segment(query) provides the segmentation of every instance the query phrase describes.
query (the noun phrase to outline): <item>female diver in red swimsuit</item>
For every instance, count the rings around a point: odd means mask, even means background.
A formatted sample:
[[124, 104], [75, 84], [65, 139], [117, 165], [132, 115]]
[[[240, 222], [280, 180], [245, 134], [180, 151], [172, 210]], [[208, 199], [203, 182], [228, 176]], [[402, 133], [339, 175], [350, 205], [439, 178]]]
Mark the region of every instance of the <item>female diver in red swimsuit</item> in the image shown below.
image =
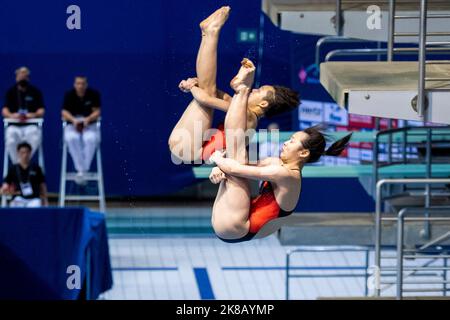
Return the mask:
[[[227, 20], [230, 13], [230, 7], [223, 7], [217, 10], [206, 19], [200, 23], [200, 27], [202, 36], [196, 63], [196, 77], [181, 81], [178, 87], [184, 92], [190, 92], [194, 98], [190, 103], [173, 129], [168, 140], [169, 148], [173, 158], [176, 162], [195, 163], [199, 164], [208, 159], [215, 150], [222, 150], [225, 146], [223, 127], [219, 126], [216, 130], [212, 128], [212, 124], [215, 110], [228, 111], [232, 96], [217, 88], [216, 80], [217, 70], [217, 50], [221, 31]], [[273, 116], [293, 110], [299, 105], [299, 97], [297, 92], [288, 88], [276, 85], [264, 85], [253, 90], [249, 95], [247, 106], [247, 120], [246, 129], [255, 129], [260, 118]]]
[[[256, 166], [247, 164], [247, 153], [244, 133], [247, 121], [247, 114], [246, 110], [247, 102], [253, 83], [255, 67], [251, 61], [244, 59], [238, 74], [231, 82], [231, 87], [236, 90], [225, 118], [225, 132], [227, 144], [226, 157], [221, 151], [216, 151], [210, 158], [217, 166], [211, 172], [210, 179], [214, 184], [221, 183], [214, 203], [212, 215], [212, 224], [216, 234], [221, 240], [232, 243], [246, 241], [267, 236], [280, 228], [286, 217], [290, 215], [297, 205], [301, 189], [301, 172], [304, 165], [318, 161], [322, 155], [337, 156], [344, 150], [352, 135], [350, 134], [335, 142], [325, 151], [326, 141], [318, 126], [297, 132], [287, 141], [283, 145], [280, 158], [269, 158], [262, 161]], [[264, 181], [259, 194], [256, 198], [251, 199], [249, 184], [249, 179]]]

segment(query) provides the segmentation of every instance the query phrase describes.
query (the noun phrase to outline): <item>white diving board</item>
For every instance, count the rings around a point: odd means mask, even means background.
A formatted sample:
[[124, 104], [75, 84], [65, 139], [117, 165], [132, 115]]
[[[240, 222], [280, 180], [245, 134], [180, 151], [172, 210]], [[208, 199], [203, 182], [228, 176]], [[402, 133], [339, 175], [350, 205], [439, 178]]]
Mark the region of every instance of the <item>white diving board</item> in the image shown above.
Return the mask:
[[[263, 0], [262, 9], [275, 25], [284, 30], [305, 34], [328, 35], [338, 35], [334, 23], [336, 12], [336, 0]], [[342, 35], [351, 38], [375, 41], [388, 41], [388, 25], [389, 17], [388, 0], [342, 0], [341, 4], [343, 24], [342, 29]], [[420, 0], [396, 0], [396, 15], [411, 16], [418, 15], [420, 4]], [[450, 14], [450, 0], [428, 0], [428, 14]], [[402, 19], [396, 22], [396, 32], [403, 33], [410, 33], [414, 29], [417, 33], [419, 29], [419, 19]], [[368, 6], [377, 5], [380, 9], [380, 28], [370, 29], [366, 26], [371, 13], [367, 13]], [[447, 29], [449, 19], [441, 18], [428, 20], [428, 32], [438, 32]], [[416, 36], [405, 36], [397, 39], [396, 42], [413, 43], [418, 41]], [[433, 41], [450, 41], [450, 36], [431, 36], [426, 40]]]
[[[325, 62], [320, 65], [320, 82], [340, 107], [344, 107], [351, 113], [386, 118], [423, 121], [418, 115], [414, 108], [414, 99], [417, 95], [418, 89], [418, 62], [340, 62]], [[450, 124], [450, 81], [426, 81], [429, 105], [425, 113], [425, 119], [435, 123]], [[450, 64], [427, 64], [426, 69], [427, 77], [436, 78], [450, 78]]]

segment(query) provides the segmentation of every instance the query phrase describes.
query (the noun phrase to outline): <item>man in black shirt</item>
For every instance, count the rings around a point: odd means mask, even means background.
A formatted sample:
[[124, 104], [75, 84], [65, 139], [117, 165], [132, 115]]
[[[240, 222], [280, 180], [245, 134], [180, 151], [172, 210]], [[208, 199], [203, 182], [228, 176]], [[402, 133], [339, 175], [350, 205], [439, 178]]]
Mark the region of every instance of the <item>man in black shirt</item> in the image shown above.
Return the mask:
[[12, 194], [14, 197], [10, 204], [11, 207], [33, 207], [48, 206], [47, 189], [44, 176], [41, 168], [37, 165], [30, 163], [31, 157], [31, 147], [28, 143], [24, 142], [17, 145], [18, 163], [11, 166], [1, 188], [2, 194]]
[[17, 120], [18, 123], [10, 124], [6, 130], [5, 143], [12, 162], [17, 164], [17, 154], [16, 149], [18, 144], [25, 141], [31, 145], [32, 149], [32, 155], [40, 145], [42, 133], [40, 128], [35, 124], [27, 124], [27, 120], [38, 118], [43, 118], [45, 112], [43, 98], [40, 90], [30, 84], [29, 80], [30, 70], [26, 67], [22, 67], [16, 70], [16, 84], [6, 92], [4, 106], [2, 110], [3, 118], [8, 119]]
[[100, 118], [100, 110], [101, 104], [99, 92], [88, 87], [87, 77], [82, 76], [76, 76], [74, 83], [74, 88], [66, 93], [64, 98], [62, 114], [63, 119], [68, 122], [64, 133], [64, 137], [76, 169], [78, 173], [76, 182], [84, 183], [84, 174], [88, 172], [100, 139], [100, 134], [95, 123]]

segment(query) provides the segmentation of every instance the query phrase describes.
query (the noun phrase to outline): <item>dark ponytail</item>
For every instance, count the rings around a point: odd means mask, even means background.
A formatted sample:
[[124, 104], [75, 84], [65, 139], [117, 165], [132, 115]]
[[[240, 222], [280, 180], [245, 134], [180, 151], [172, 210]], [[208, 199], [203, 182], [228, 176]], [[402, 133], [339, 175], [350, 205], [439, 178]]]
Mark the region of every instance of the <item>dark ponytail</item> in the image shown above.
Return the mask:
[[326, 144], [326, 140], [330, 139], [329, 135], [322, 132], [325, 128], [324, 126], [320, 124], [306, 129], [303, 131], [309, 135], [309, 136], [303, 143], [304, 148], [308, 149], [310, 151], [310, 155], [307, 162], [309, 163], [313, 163], [318, 161], [322, 155], [333, 156], [339, 156], [342, 152], [347, 146], [350, 139], [353, 133], [351, 133], [340, 139], [336, 141], [325, 151]]
[[346, 136], [335, 142], [326, 150], [325, 155], [334, 156], [339, 156], [342, 152], [347, 146], [350, 139], [352, 135], [352, 133], [351, 133]]

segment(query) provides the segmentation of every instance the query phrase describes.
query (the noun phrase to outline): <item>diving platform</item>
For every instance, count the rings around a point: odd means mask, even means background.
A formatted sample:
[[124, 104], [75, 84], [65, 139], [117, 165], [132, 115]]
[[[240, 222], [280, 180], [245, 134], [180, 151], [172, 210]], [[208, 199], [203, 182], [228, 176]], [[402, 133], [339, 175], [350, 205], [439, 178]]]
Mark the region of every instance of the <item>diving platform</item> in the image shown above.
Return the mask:
[[[349, 113], [387, 118], [423, 121], [417, 112], [417, 84], [419, 80], [419, 62], [382, 61], [358, 62], [340, 62], [325, 62], [320, 65], [320, 79], [321, 83], [338, 105], [347, 109]], [[426, 75], [436, 81], [427, 81], [425, 88], [428, 93], [428, 107], [425, 107], [425, 119], [433, 123], [450, 124], [450, 109], [449, 105], [450, 95], [450, 64], [426, 64]]]
[[[340, 35], [345, 37], [373, 41], [388, 41], [388, 28], [390, 16], [388, 0], [340, 0], [340, 11], [337, 6], [338, 0], [262, 0], [262, 10], [271, 20], [280, 29], [297, 33], [320, 35], [329, 35], [333, 36]], [[429, 37], [429, 41], [450, 41], [450, 34], [439, 32], [449, 24], [445, 16], [450, 14], [450, 2], [446, 0], [428, 0], [428, 14], [436, 16], [428, 22], [429, 33], [434, 31], [434, 35]], [[418, 36], [410, 31], [419, 29], [419, 19], [400, 18], [396, 23], [395, 30], [400, 36], [396, 42], [407, 43], [418, 43]], [[419, 1], [401, 0], [396, 0], [396, 15], [403, 17], [416, 17], [420, 6]], [[341, 12], [341, 17], [337, 19], [337, 11]], [[379, 13], [373, 12], [374, 8], [380, 9]], [[375, 20], [374, 15], [379, 18], [379, 24]], [[341, 27], [337, 25], [340, 21]]]

